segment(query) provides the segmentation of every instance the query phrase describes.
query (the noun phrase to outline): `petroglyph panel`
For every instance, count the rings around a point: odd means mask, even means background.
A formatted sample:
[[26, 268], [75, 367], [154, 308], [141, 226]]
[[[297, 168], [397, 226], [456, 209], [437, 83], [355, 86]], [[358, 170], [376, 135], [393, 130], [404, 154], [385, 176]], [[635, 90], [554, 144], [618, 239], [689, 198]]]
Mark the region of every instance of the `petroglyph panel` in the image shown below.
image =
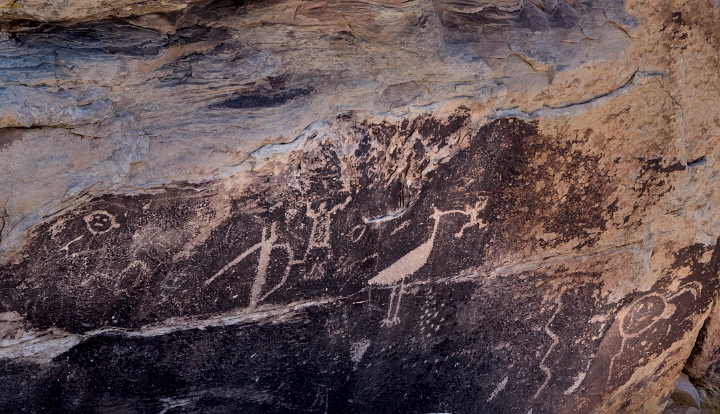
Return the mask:
[[[2, 270], [8, 310], [21, 312], [40, 329], [52, 325], [78, 333], [107, 326], [134, 327], [171, 317], [188, 316], [351, 294], [366, 289], [393, 296], [395, 303], [388, 320], [398, 321], [405, 283], [456, 274], [483, 266], [492, 251], [511, 245], [555, 245], [575, 238], [579, 246], [594, 244], [597, 234], [582, 234], [588, 226], [603, 226], [603, 214], [593, 219], [597, 223], [567, 222], [561, 210], [545, 224], [558, 233], [552, 242], [522, 239], [522, 231], [508, 231], [508, 226], [522, 230], [517, 203], [540, 202], [523, 194], [524, 169], [543, 144], [533, 125], [513, 119], [502, 120], [473, 131], [466, 111], [462, 110], [445, 120], [421, 117], [398, 125], [355, 125], [345, 137], [312, 141], [304, 151], [310, 154], [297, 153], [282, 173], [265, 177], [235, 193], [218, 186], [164, 192], [153, 195], [107, 195], [66, 213], [37, 229], [30, 250], [36, 253]], [[452, 163], [426, 172], [435, 155], [448, 146], [456, 155]], [[599, 187], [579, 190], [597, 199], [612, 188], [598, 182]], [[395, 168], [395, 158], [407, 159], [407, 169], [401, 176], [383, 168]], [[460, 143], [461, 135], [475, 134], [469, 143]], [[62, 313], [49, 312], [62, 299]], [[75, 312], [94, 307], [96, 312]]]
[[7, 0], [0, 9], [0, 412], [30, 412], [503, 413], [659, 413], [683, 368], [697, 382], [718, 371], [717, 298], [719, 215], [720, 69], [720, 0], [631, 1], [617, 0], [197, 0]]
[[[6, 371], [22, 379], [31, 361], [53, 358], [47, 369], [26, 382], [31, 393], [39, 392], [47, 381], [62, 378], [47, 401], [62, 392], [69, 411], [85, 405], [157, 411], [180, 404], [193, 410], [217, 409], [316, 412], [553, 412], [558, 406], [571, 411], [596, 408], [603, 397], [632, 387], [631, 375], [655, 349], [666, 349], [695, 328], [694, 317], [709, 305], [715, 287], [709, 277], [716, 265], [711, 248], [691, 245], [643, 292], [634, 281], [644, 277], [648, 267], [641, 240], [618, 245], [603, 238], [608, 228], [629, 234], [638, 225], [629, 217], [662, 201], [665, 179], [686, 170], [682, 164], [592, 151], [598, 139], [610, 140], [619, 152], [626, 141], [597, 136], [591, 128], [563, 129], [554, 136], [541, 132], [539, 122], [508, 117], [477, 124], [466, 107], [444, 118], [420, 116], [396, 123], [374, 123], [349, 116], [338, 117], [327, 135], [312, 135], [292, 150], [272, 154], [255, 165], [252, 177], [141, 194], [109, 194], [70, 209], [36, 228], [22, 258], [0, 269], [1, 311], [20, 316], [26, 332], [62, 331], [61, 339], [19, 360], [2, 359]], [[617, 191], [654, 192], [643, 206], [618, 206]], [[184, 355], [166, 363], [156, 354], [160, 348]], [[28, 394], [10, 392], [1, 396], [12, 405]], [[683, 282], [673, 284], [669, 272], [686, 268]], [[108, 391], [72, 394], [90, 388]]]

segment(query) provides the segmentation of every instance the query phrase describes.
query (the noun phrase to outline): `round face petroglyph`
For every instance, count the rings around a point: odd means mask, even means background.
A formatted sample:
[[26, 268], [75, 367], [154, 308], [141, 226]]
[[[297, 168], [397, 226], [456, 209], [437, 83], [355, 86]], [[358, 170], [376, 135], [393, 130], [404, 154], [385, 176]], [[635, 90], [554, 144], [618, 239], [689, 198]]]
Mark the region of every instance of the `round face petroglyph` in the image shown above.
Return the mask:
[[664, 299], [660, 296], [656, 295], [652, 295], [643, 298], [632, 304], [627, 314], [623, 320], [621, 326], [623, 332], [627, 335], [632, 335], [640, 332], [654, 323], [662, 315], [665, 310], [666, 304]]
[[106, 233], [119, 226], [116, 221], [114, 216], [106, 211], [102, 210], [96, 210], [83, 217], [89, 231], [93, 234], [101, 234]]

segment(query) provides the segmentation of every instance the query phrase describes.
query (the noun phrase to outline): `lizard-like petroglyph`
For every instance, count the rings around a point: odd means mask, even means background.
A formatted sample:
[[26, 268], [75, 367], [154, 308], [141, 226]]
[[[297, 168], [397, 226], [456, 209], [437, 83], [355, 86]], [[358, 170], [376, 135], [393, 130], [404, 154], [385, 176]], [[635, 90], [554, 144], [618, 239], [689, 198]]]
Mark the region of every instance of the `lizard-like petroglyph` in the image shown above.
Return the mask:
[[[453, 214], [462, 214], [470, 217], [470, 221], [463, 226], [459, 232], [454, 235], [458, 238], [463, 236], [464, 229], [476, 225], [481, 229], [485, 227], [486, 223], [477, 217], [485, 206], [488, 199], [483, 199], [473, 207], [467, 207], [463, 210], [455, 210], [441, 211], [433, 206], [434, 213], [430, 216], [434, 221], [433, 229], [428, 240], [402, 257], [379, 273], [367, 282], [371, 285], [393, 286], [390, 297], [387, 316], [382, 322], [382, 326], [392, 326], [401, 323], [398, 314], [401, 300], [405, 290], [405, 279], [413, 274], [426, 264], [433, 249], [440, 220], [444, 215]], [[393, 313], [393, 301], [395, 304]]]
[[469, 221], [463, 225], [459, 231], [454, 236], [459, 239], [463, 236], [465, 229], [469, 228], [473, 226], [478, 225], [479, 230], [485, 227], [485, 223], [479, 216], [480, 212], [481, 212], [485, 209], [487, 202], [487, 198], [483, 198], [476, 203], [474, 207], [466, 206], [465, 210], [462, 211], [456, 210], [445, 212], [445, 214], [454, 213], [459, 213], [464, 214], [470, 217]]

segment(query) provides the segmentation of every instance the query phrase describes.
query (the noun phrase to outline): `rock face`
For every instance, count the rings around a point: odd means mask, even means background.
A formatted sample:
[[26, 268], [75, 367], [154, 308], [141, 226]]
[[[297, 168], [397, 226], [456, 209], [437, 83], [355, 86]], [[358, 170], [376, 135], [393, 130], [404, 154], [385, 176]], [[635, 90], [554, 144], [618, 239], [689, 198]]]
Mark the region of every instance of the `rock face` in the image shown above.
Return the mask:
[[707, 0], [666, 2], [481, 0], [341, 1], [28, 1], [0, 5], [0, 237], [0, 405], [2, 411], [245, 412], [660, 413], [684, 369], [695, 382], [709, 381], [720, 369], [717, 308], [720, 220], [716, 162], [720, 154], [720, 9]]

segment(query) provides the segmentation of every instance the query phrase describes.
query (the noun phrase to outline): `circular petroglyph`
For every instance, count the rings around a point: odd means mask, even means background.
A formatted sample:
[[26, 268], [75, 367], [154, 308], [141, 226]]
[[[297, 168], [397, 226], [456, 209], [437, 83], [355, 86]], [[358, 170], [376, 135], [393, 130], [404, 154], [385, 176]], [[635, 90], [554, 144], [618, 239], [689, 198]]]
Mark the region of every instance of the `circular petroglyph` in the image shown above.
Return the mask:
[[667, 306], [665, 299], [659, 295], [650, 295], [642, 298], [631, 305], [622, 321], [621, 326], [622, 332], [626, 335], [633, 335], [639, 333], [663, 317]]
[[119, 228], [119, 225], [116, 221], [114, 216], [106, 211], [102, 210], [97, 210], [90, 213], [83, 218], [89, 231], [93, 234], [103, 234], [108, 232], [115, 228]]

